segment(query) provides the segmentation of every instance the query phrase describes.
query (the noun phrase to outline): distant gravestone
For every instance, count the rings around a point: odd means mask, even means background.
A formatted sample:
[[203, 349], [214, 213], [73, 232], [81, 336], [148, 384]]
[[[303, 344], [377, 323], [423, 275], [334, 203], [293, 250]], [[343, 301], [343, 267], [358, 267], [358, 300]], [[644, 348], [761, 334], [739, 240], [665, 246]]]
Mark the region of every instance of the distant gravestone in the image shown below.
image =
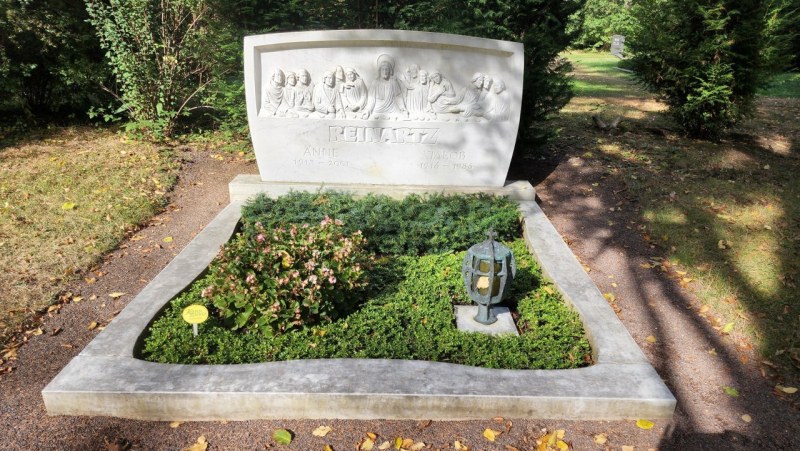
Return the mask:
[[619, 58], [624, 58], [624, 50], [625, 36], [619, 35], [613, 35], [611, 44], [610, 53], [615, 56]]
[[343, 30], [269, 34], [245, 37], [245, 81], [249, 126], [262, 181], [271, 182], [328, 183], [398, 185], [503, 186], [518, 132], [522, 93], [523, 45], [518, 43], [436, 33], [388, 30]]

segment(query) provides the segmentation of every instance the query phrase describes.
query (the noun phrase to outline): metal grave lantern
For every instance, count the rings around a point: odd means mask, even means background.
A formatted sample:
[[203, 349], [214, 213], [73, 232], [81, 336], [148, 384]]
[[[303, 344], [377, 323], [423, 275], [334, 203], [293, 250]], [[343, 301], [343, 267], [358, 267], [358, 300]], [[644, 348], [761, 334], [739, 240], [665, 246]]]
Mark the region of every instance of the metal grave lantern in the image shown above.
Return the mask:
[[497, 321], [497, 317], [491, 310], [492, 305], [500, 303], [506, 295], [516, 272], [516, 266], [513, 254], [509, 248], [494, 240], [497, 235], [491, 228], [487, 234], [489, 239], [471, 247], [467, 252], [462, 265], [462, 273], [466, 289], [471, 299], [479, 306], [477, 314], [474, 319], [481, 324], [488, 325]]

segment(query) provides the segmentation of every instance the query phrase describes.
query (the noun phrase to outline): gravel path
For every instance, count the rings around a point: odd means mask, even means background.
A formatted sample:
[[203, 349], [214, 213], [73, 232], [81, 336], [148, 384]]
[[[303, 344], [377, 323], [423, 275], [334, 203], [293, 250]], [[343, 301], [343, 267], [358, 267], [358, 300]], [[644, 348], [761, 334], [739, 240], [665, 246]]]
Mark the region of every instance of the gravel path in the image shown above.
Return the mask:
[[[740, 361], [744, 351], [727, 342], [692, 310], [692, 295], [661, 273], [641, 266], [653, 252], [636, 231], [637, 206], [617, 194], [616, 182], [599, 162], [567, 156], [562, 163], [534, 177], [544, 210], [584, 264], [602, 292], [613, 292], [622, 321], [678, 398], [678, 410], [672, 422], [660, 421], [650, 431], [637, 428], [633, 421], [543, 421], [508, 418], [458, 422], [307, 420], [184, 423], [173, 427], [167, 422], [151, 422], [99, 417], [48, 417], [39, 391], [147, 284], [227, 203], [227, 184], [236, 174], [258, 172], [254, 164], [228, 158], [221, 162], [202, 151], [177, 151], [185, 163], [167, 209], [110, 254], [93, 274], [85, 276], [96, 281], [76, 283], [67, 290], [83, 298], [49, 314], [41, 324], [42, 334], [32, 335], [12, 363], [13, 371], [0, 376], [0, 449], [85, 450], [130, 449], [181, 449], [192, 445], [202, 434], [212, 449], [281, 449], [320, 450], [327, 444], [337, 451], [353, 449], [368, 432], [378, 434], [378, 443], [400, 437], [423, 442], [433, 449], [452, 449], [456, 439], [473, 450], [535, 449], [535, 440], [544, 430], [565, 429], [565, 439], [576, 449], [615, 449], [634, 445], [636, 450], [657, 449], [800, 449], [800, 412], [773, 394], [771, 384], [761, 377], [757, 365]], [[271, 439], [273, 430], [286, 427], [296, 436], [290, 447], [277, 446]], [[494, 444], [487, 441], [482, 435], [485, 428], [505, 431]], [[333, 429], [325, 438], [312, 436], [312, 431], [323, 424]], [[727, 396], [721, 387], [737, 388], [739, 397]], [[607, 434], [607, 442], [601, 446], [594, 441], [597, 434]], [[750, 415], [751, 423], [744, 422], [741, 415]], [[651, 335], [657, 338], [654, 344], [645, 339]], [[756, 356], [748, 354], [748, 362], [757, 361]], [[91, 322], [98, 322], [99, 328], [90, 329]], [[113, 299], [109, 293], [126, 293]]]

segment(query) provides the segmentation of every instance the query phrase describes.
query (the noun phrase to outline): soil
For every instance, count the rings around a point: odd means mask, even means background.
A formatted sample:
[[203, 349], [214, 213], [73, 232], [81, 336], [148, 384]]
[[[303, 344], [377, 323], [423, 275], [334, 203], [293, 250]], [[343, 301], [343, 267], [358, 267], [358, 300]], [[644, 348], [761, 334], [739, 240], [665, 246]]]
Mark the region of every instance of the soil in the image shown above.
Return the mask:
[[[17, 357], [0, 370], [0, 449], [116, 450], [127, 449], [184, 449], [204, 436], [211, 449], [281, 449], [320, 450], [327, 444], [335, 450], [353, 449], [370, 432], [378, 435], [377, 444], [400, 437], [423, 442], [432, 449], [453, 449], [456, 439], [473, 450], [536, 450], [536, 439], [548, 430], [565, 429], [564, 440], [577, 449], [620, 449], [623, 445], [642, 449], [800, 449], [800, 414], [790, 396], [776, 394], [773, 383], [761, 376], [755, 355], [743, 364], [730, 344], [689, 308], [694, 301], [691, 293], [661, 273], [642, 266], [655, 252], [636, 230], [639, 205], [626, 198], [622, 188], [599, 160], [587, 160], [568, 153], [558, 160], [541, 160], [513, 168], [517, 175], [533, 181], [545, 212], [576, 253], [601, 291], [616, 293], [615, 305], [622, 321], [678, 399], [678, 406], [672, 421], [660, 420], [649, 431], [636, 426], [635, 420], [611, 421], [522, 420], [513, 418], [470, 421], [421, 421], [281, 420], [233, 422], [194, 422], [175, 424], [101, 417], [48, 417], [39, 392], [228, 202], [227, 184], [236, 174], [257, 172], [255, 165], [236, 158], [214, 159], [208, 152], [188, 149], [177, 151], [184, 164], [167, 208], [110, 254], [91, 275], [67, 288], [81, 302], [68, 302], [41, 319], [41, 333], [30, 331], [27, 343], [17, 350]], [[278, 446], [271, 437], [274, 429], [289, 429], [295, 437], [290, 446]], [[504, 431], [493, 444], [482, 436], [486, 428]], [[333, 428], [325, 437], [316, 437], [311, 432], [322, 424]], [[723, 387], [736, 388], [738, 396], [727, 395]], [[601, 446], [595, 436], [606, 433], [607, 441]], [[110, 293], [125, 293], [114, 298]]]

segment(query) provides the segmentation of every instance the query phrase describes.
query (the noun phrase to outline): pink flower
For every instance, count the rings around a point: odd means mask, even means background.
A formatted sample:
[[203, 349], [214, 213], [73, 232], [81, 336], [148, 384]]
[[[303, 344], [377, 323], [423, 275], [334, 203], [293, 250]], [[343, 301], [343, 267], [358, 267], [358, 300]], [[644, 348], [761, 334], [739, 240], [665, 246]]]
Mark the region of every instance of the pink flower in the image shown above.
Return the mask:
[[252, 285], [256, 282], [256, 278], [254, 274], [251, 273], [247, 275], [246, 279], [246, 283], [250, 285]]
[[332, 276], [331, 275], [328, 279], [329, 283], [331, 284], [335, 284], [337, 280], [336, 277]]
[[262, 234], [258, 234], [256, 238], [257, 242], [259, 243], [263, 243], [265, 240], [265, 236]]
[[213, 294], [214, 288], [213, 286], [209, 286], [205, 288], [204, 288], [201, 293], [201, 297], [206, 298], [210, 297]]

